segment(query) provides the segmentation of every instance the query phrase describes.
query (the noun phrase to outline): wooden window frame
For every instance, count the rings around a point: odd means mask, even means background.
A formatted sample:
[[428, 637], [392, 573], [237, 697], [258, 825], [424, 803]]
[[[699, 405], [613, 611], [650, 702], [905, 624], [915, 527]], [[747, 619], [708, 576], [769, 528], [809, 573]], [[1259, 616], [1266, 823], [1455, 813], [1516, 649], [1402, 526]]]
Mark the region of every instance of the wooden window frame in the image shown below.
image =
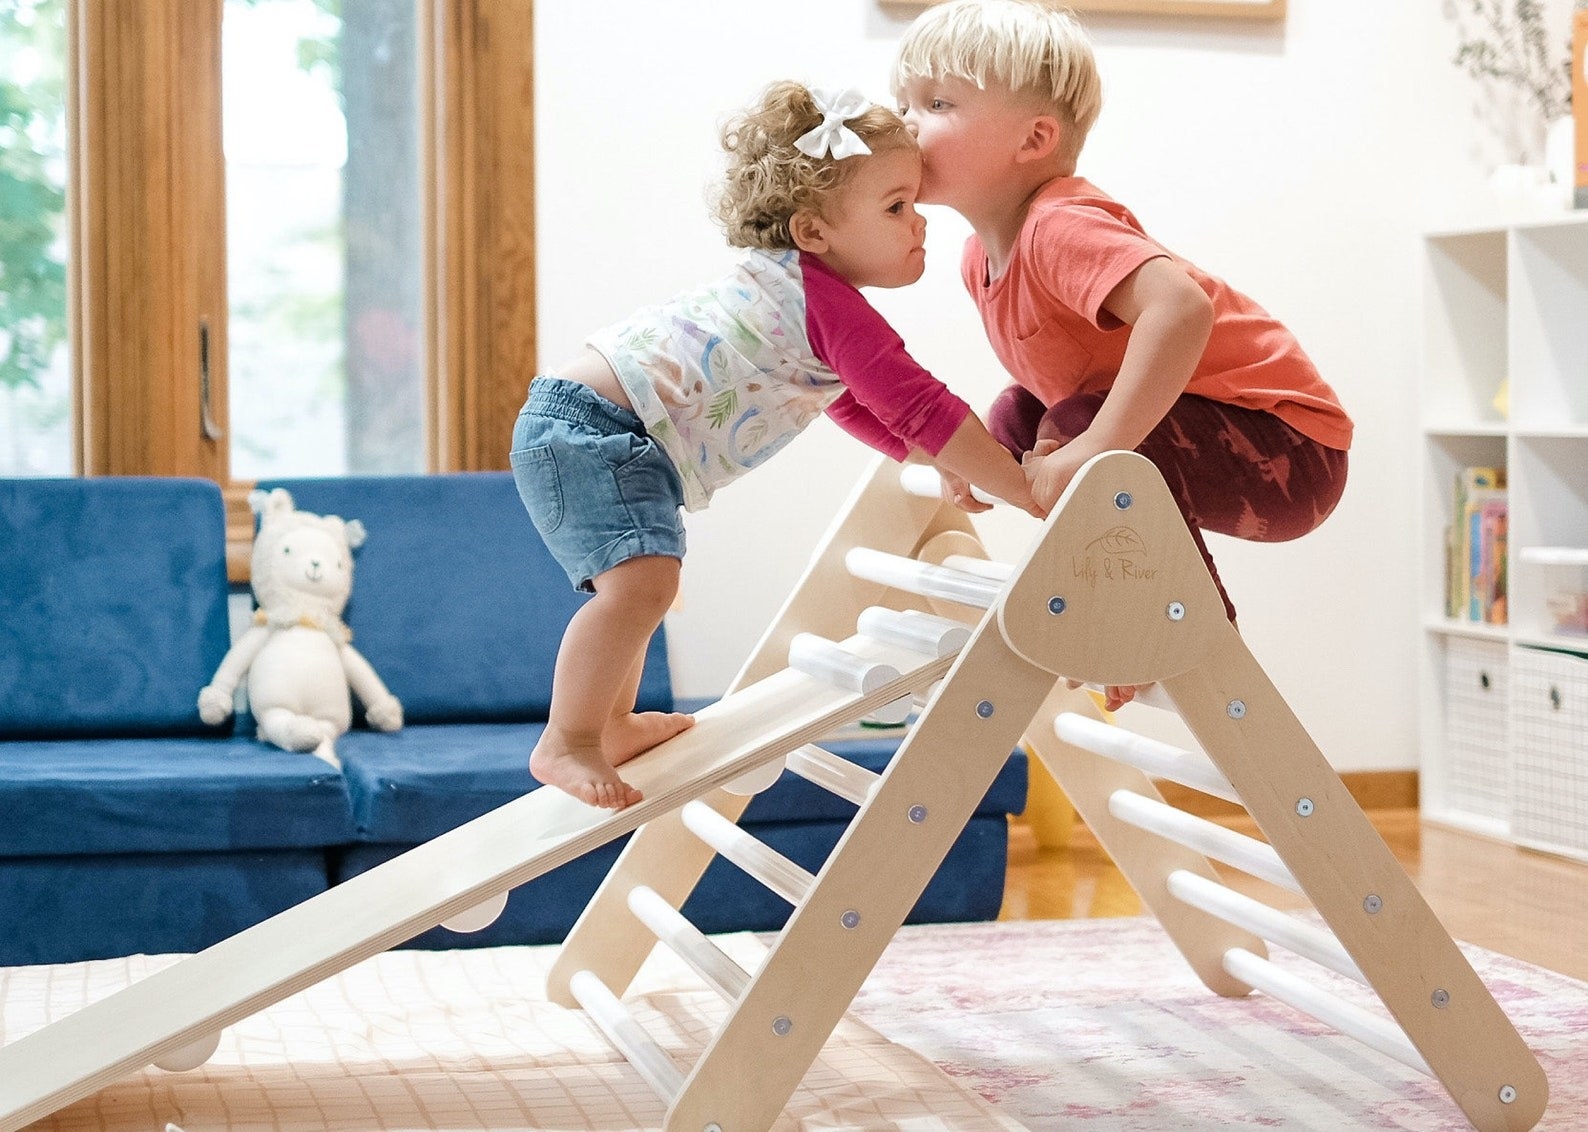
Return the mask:
[[[70, 184], [72, 200], [71, 314], [76, 465], [84, 475], [195, 475], [217, 480], [227, 496], [230, 575], [245, 582], [254, 521], [245, 500], [252, 483], [231, 479], [228, 450], [226, 241], [221, 109], [221, 0], [73, 0], [69, 36], [72, 70], [70, 114], [75, 125]], [[425, 217], [428, 469], [433, 472], [504, 469], [513, 421], [536, 363], [536, 317], [532, 3], [528, 0], [421, 0]], [[203, 327], [208, 332], [207, 375], [200, 352]], [[204, 427], [206, 407], [224, 435]]]

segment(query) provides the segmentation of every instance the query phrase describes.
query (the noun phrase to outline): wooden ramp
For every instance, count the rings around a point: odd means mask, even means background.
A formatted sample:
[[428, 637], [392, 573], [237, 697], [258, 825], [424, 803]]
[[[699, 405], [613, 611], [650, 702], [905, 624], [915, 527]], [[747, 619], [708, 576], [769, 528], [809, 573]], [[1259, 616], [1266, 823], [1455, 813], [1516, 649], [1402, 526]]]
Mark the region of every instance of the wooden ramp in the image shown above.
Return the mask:
[[[1037, 751], [1210, 989], [1232, 997], [1260, 988], [1437, 1077], [1477, 1129], [1530, 1129], [1544, 1111], [1548, 1087], [1533, 1057], [1235, 633], [1176, 507], [1153, 466], [1139, 456], [1113, 452], [1088, 463], [1018, 564], [988, 564], [965, 514], [941, 504], [916, 470], [880, 463], [854, 496], [724, 701], [699, 715], [696, 727], [625, 767], [646, 800], [607, 816], [548, 790], [537, 791], [0, 1051], [0, 1130], [16, 1128], [147, 1064], [199, 1065], [225, 1025], [436, 924], [489, 908], [509, 889], [621, 834], [636, 833], [565, 943], [547, 988], [552, 999], [584, 1010], [668, 1103], [667, 1129], [736, 1132], [770, 1127], [1018, 741]], [[694, 1066], [678, 1066], [626, 1011], [620, 998], [658, 940], [676, 950], [731, 1006], [725, 1022]], [[795, 911], [757, 971], [741, 969], [676, 911], [719, 853], [789, 900]], [[783, 766], [856, 804], [856, 818], [815, 876], [750, 837], [734, 821]], [[1160, 702], [1179, 711], [1208, 753], [1172, 751], [1108, 725], [1087, 694], [1069, 691], [1061, 675], [1096, 684], [1157, 684]], [[898, 706], [909, 696], [922, 706], [889, 769], [877, 776], [809, 745], [838, 726]], [[1169, 777], [1246, 805], [1268, 840], [1244, 844], [1163, 804], [1152, 777]], [[1265, 939], [1372, 986], [1388, 1013], [1368, 1016], [1267, 964]], [[1209, 856], [1304, 892], [1328, 926], [1325, 931], [1237, 896], [1220, 885]]]
[[942, 677], [949, 663], [863, 640], [856, 645], [883, 664], [895, 659], [907, 666], [900, 678], [867, 695], [848, 693], [797, 671], [783, 670], [698, 713], [695, 728], [629, 764], [624, 773], [646, 794], [645, 801], [616, 813], [593, 809], [554, 789], [537, 790], [195, 955], [0, 1051], [0, 1130], [22, 1126], [149, 1064], [196, 1065], [207, 1059], [224, 1027], [426, 930], [490, 904], [492, 899], [643, 824]]

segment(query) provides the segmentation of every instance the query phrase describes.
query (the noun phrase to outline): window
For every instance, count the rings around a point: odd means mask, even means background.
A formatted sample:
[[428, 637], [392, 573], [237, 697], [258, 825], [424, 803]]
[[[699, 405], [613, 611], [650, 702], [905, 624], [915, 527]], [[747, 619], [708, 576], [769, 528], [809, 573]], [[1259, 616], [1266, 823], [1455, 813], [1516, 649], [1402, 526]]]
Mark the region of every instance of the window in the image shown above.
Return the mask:
[[[55, 144], [69, 155], [70, 178], [55, 181], [68, 220], [49, 244], [71, 318], [48, 354], [67, 373], [71, 469], [83, 474], [203, 475], [227, 490], [235, 537], [234, 576], [242, 577], [252, 522], [243, 499], [253, 479], [264, 476], [502, 468], [526, 376], [534, 371], [532, 8], [528, 0], [199, 0], [178, 4], [125, 0], [0, 0], [0, 30], [35, 36], [41, 11], [63, 9], [66, 102]], [[264, 85], [290, 149], [268, 149], [251, 84]], [[266, 28], [291, 54], [272, 77], [243, 70], [270, 45]], [[283, 163], [319, 164], [321, 180], [282, 186]], [[0, 306], [0, 335], [39, 326]], [[244, 23], [250, 51], [228, 55], [225, 38]], [[311, 443], [294, 447], [282, 438], [313, 428]], [[0, 378], [9, 418], [13, 383]], [[12, 170], [12, 146], [6, 145], [0, 173]]]
[[7, 63], [0, 77], [0, 475], [67, 475], [72, 471], [72, 398], [68, 359], [66, 196], [66, 0], [0, 0], [0, 55]]
[[374, 0], [331, 7], [315, 0], [224, 0], [222, 57], [229, 310], [230, 465], [237, 478], [423, 471], [428, 457], [424, 407], [423, 248], [418, 62], [419, 18], [416, 0]]

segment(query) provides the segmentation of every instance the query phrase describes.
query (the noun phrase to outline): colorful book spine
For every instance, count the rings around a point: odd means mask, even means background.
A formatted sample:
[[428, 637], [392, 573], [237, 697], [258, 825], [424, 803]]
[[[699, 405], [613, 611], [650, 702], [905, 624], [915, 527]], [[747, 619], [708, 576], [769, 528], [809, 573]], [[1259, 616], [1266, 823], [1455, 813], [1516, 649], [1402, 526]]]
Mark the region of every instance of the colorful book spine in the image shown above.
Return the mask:
[[[1453, 619], [1483, 620], [1481, 615], [1475, 615], [1473, 579], [1481, 562], [1473, 557], [1481, 537], [1481, 520], [1474, 524], [1473, 507], [1482, 493], [1492, 493], [1501, 489], [1504, 482], [1503, 470], [1496, 467], [1474, 466], [1461, 469], [1455, 477], [1451, 525], [1447, 531], [1447, 556], [1446, 615]], [[1476, 607], [1482, 608], [1481, 594]]]
[[1504, 623], [1505, 612], [1503, 555], [1508, 509], [1506, 491], [1502, 489], [1477, 489], [1468, 494], [1465, 518], [1466, 594], [1465, 619], [1476, 623]]
[[1484, 605], [1484, 620], [1489, 624], [1504, 625], [1508, 620], [1508, 576], [1506, 564], [1508, 529], [1508, 500], [1503, 496], [1485, 501], [1482, 510], [1483, 576], [1486, 599]]
[[1572, 19], [1572, 55], [1569, 69], [1572, 77], [1572, 94], [1571, 103], [1574, 121], [1574, 206], [1579, 209], [1588, 208], [1588, 7], [1579, 1], [1574, 8]]

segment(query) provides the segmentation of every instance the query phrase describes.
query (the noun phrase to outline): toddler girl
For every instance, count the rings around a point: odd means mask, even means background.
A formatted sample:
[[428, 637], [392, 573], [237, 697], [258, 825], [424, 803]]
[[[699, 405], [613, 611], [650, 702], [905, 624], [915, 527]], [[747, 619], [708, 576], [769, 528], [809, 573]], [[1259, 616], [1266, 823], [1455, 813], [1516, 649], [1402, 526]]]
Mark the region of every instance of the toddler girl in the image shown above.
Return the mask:
[[531, 519], [576, 588], [595, 594], [570, 621], [557, 657], [548, 723], [528, 762], [532, 775], [593, 805], [619, 810], [642, 797], [614, 768], [693, 724], [686, 714], [633, 712], [646, 644], [676, 596], [685, 544], [680, 509], [703, 509], [715, 491], [773, 455], [824, 411], [853, 436], [897, 459], [920, 458], [1036, 515], [1024, 472], [963, 402], [909, 357], [898, 335], [859, 293], [860, 286], [900, 287], [917, 281], [924, 267], [924, 221], [914, 209], [922, 170], [918, 146], [898, 115], [850, 91], [831, 94], [788, 81], [769, 87], [757, 105], [731, 120], [721, 133], [729, 164], [716, 207], [730, 243], [747, 251], [730, 274], [590, 335], [583, 353], [533, 380], [514, 432], [510, 463]]

